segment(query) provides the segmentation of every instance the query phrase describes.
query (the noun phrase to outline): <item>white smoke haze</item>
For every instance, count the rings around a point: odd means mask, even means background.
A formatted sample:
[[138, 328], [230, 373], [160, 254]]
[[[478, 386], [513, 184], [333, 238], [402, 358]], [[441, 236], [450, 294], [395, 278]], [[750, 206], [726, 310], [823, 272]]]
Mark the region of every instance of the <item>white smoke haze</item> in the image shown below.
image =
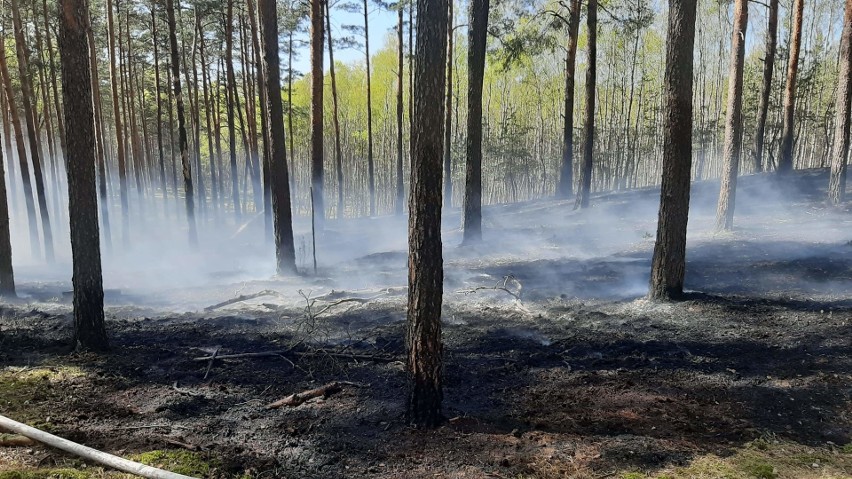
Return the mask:
[[[117, 196], [110, 198], [111, 247], [101, 244], [107, 308], [132, 307], [175, 313], [195, 311], [236, 296], [271, 289], [278, 295], [251, 302], [297, 306], [305, 301], [299, 291], [314, 298], [335, 291], [375, 291], [407, 287], [407, 217], [387, 216], [338, 220], [331, 217], [316, 239], [318, 270], [314, 276], [309, 217], [294, 217], [294, 236], [300, 277], [276, 277], [273, 246], [266, 236], [262, 215], [250, 211], [237, 222], [231, 210], [196, 209], [199, 238], [198, 247], [189, 246], [183, 199], [139, 198], [130, 183], [130, 234], [127, 245], [121, 236], [121, 213]], [[573, 202], [548, 199], [484, 207], [484, 243], [474, 247], [461, 247], [460, 208], [443, 211], [445, 302], [474, 300], [469, 290], [494, 286], [510, 276], [523, 299], [634, 300], [646, 294], [656, 226], [659, 193], [657, 187], [596, 195], [588, 210], [573, 210]], [[740, 177], [734, 233], [716, 234], [713, 229], [719, 181], [700, 181], [693, 184], [688, 238], [686, 288], [706, 293], [772, 296], [784, 288], [831, 296], [850, 287], [849, 273], [830, 268], [830, 261], [850, 263], [850, 219], [847, 213], [821, 206], [820, 197], [827, 181], [824, 170], [798, 173], [792, 183], [777, 181], [771, 174]], [[56, 261], [52, 265], [31, 255], [22, 198], [17, 197], [12, 215], [13, 256], [19, 295], [25, 301], [69, 304], [71, 266], [66, 213], [52, 216]], [[475, 300], [513, 301], [508, 293], [480, 291]], [[723, 280], [717, 275], [742, 275], [741, 281]], [[779, 270], [779, 261], [790, 266]]]

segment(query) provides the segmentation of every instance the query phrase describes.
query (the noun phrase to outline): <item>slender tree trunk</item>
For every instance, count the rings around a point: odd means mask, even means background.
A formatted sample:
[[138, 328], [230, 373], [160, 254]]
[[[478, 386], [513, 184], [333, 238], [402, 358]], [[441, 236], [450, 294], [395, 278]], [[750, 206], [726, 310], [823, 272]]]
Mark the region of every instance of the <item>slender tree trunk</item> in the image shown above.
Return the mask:
[[23, 28], [17, 0], [11, 0], [17, 58], [20, 76], [21, 94], [24, 112], [27, 125], [27, 130], [37, 196], [41, 219], [46, 258], [49, 263], [54, 262], [54, 247], [46, 197], [43, 173], [41, 160], [43, 156], [41, 144], [37, 135], [38, 127], [35, 116], [35, 106], [31, 80], [29, 75], [28, 56], [23, 32]]
[[588, 0], [587, 13], [588, 41], [586, 88], [586, 108], [584, 122], [583, 161], [580, 171], [580, 183], [575, 205], [575, 209], [583, 209], [588, 207], [590, 202], [591, 184], [593, 165], [595, 134], [595, 117], [597, 62], [597, 0]]
[[185, 194], [185, 204], [189, 229], [189, 241], [192, 246], [197, 245], [197, 236], [194, 212], [193, 188], [187, 140], [187, 134], [185, 125], [184, 106], [181, 88], [179, 54], [176, 32], [175, 14], [173, 0], [166, 0], [165, 6], [168, 19], [169, 39], [171, 54], [172, 80], [177, 112], [179, 145], [183, 174]]
[[[339, 108], [336, 78], [334, 60], [334, 52], [332, 34], [330, 20], [330, 8], [327, 1], [325, 4], [325, 12], [328, 42], [329, 58], [329, 66], [331, 81], [331, 89], [333, 101], [333, 120], [335, 139], [335, 159], [337, 178], [337, 218], [344, 218], [344, 201], [343, 170], [341, 140], [339, 118]], [[290, 125], [291, 129], [290, 133], [292, 136], [292, 122]], [[291, 155], [291, 161], [295, 160]]]
[[568, 198], [573, 192], [573, 131], [575, 72], [581, 5], [580, 0], [571, 0], [571, 9], [568, 27], [568, 38], [565, 73], [564, 121], [563, 130], [563, 143], [562, 160], [557, 194], [558, 198]]
[[[287, 80], [288, 86], [288, 112], [287, 110], [288, 121], [289, 149], [291, 164], [295, 163], [294, 143], [293, 124], [293, 105], [292, 101], [293, 83], [293, 76], [294, 72], [292, 64], [293, 56], [293, 29], [290, 29], [288, 37], [288, 76]], [[291, 165], [290, 173], [291, 188], [292, 188], [294, 175]]]
[[369, 40], [369, 18], [368, 0], [364, 0], [363, 3], [366, 70], [367, 104], [367, 149], [368, 171], [368, 186], [370, 198], [370, 216], [376, 216], [376, 196], [374, 166], [373, 140], [372, 103], [371, 72], [371, 64]]
[[259, 15], [262, 32], [263, 56], [263, 66], [266, 72], [266, 96], [270, 115], [269, 130], [270, 145], [271, 201], [274, 212], [275, 240], [277, 264], [278, 274], [291, 274], [296, 272], [295, 253], [292, 224], [292, 214], [290, 200], [290, 193], [286, 154], [287, 148], [284, 130], [279, 61], [277, 12], [275, 0], [258, 0]]
[[56, 71], [54, 67], [54, 58], [55, 60], [52, 38], [49, 20], [49, 11], [47, 5], [47, 0], [42, 0], [42, 9], [44, 18], [45, 30], [45, 36], [47, 48], [48, 60], [50, 66], [49, 70], [54, 109], [56, 113], [58, 133], [60, 141], [60, 148], [64, 159], [66, 154], [66, 143], [64, 122], [62, 115], [57, 83]]
[[463, 219], [463, 244], [469, 244], [481, 241], [482, 235], [482, 89], [483, 85], [488, 22], [489, 0], [472, 0], [470, 5], [469, 24], [468, 71], [468, 106], [466, 156], [467, 155]]
[[113, 112], [113, 117], [115, 125], [115, 134], [117, 149], [117, 156], [119, 180], [120, 199], [122, 214], [122, 239], [126, 248], [130, 243], [129, 208], [126, 173], [126, 154], [119, 97], [119, 76], [116, 61], [116, 40], [112, 0], [106, 0], [108, 36], [108, 53], [110, 61], [110, 75]]
[[403, 214], [404, 204], [403, 158], [404, 153], [403, 138], [403, 114], [404, 108], [403, 104], [404, 74], [404, 53], [403, 30], [404, 25], [403, 14], [403, 6], [400, 1], [397, 6], [398, 23], [397, 28], [398, 54], [398, 64], [396, 102], [397, 138], [396, 188], [396, 193], [395, 212], [398, 216]]
[[2, 78], [0, 78], [0, 119], [3, 125], [3, 137], [6, 149], [8, 161], [8, 173], [11, 201], [11, 210], [16, 213], [17, 209], [16, 204], [17, 192], [16, 169], [15, 164], [12, 158], [12, 144], [11, 121], [9, 117], [8, 104], [6, 100], [4, 90], [2, 84]]
[[224, 61], [227, 69], [227, 114], [230, 160], [230, 168], [232, 195], [236, 220], [239, 222], [241, 218], [241, 208], [239, 192], [239, 179], [236, 156], [236, 139], [234, 119], [234, 101], [232, 92], [236, 90], [232, 54], [233, 56], [233, 24], [234, 20], [233, 9], [233, 0], [227, 0], [227, 12], [225, 24], [225, 57]]
[[[160, 182], [163, 194], [164, 202], [164, 207], [168, 209], [168, 195], [165, 168], [162, 125], [163, 121], [162, 114], [162, 94], [160, 74], [159, 49], [159, 41], [157, 33], [156, 6], [158, 2], [152, 1], [151, 8], [152, 42], [153, 47], [156, 101], [157, 133], [158, 162]], [[177, 191], [175, 195], [177, 198]]]
[[[107, 188], [107, 178], [108, 174], [106, 166], [106, 144], [104, 134], [103, 116], [101, 112], [101, 106], [100, 85], [98, 75], [98, 61], [92, 28], [88, 28], [87, 33], [90, 68], [90, 74], [93, 99], [93, 109], [96, 131], [96, 147], [98, 175], [98, 188], [100, 212], [100, 217], [103, 227], [103, 237], [108, 254], [112, 249], [112, 239]], [[66, 162], [66, 173], [67, 171], [67, 160]]]
[[[453, 6], [454, 0], [448, 0], [448, 28], [447, 51], [447, 78], [445, 102], [444, 141], [444, 181], [443, 204], [445, 208], [451, 208], [453, 200], [453, 183], [452, 132], [453, 118], [452, 114], [454, 50], [454, 17]], [[402, 40], [402, 32], [400, 34], [400, 74], [400, 88], [402, 88], [402, 77], [403, 73], [402, 62], [403, 55]], [[402, 7], [400, 5], [399, 27], [401, 32], [403, 27]], [[401, 112], [399, 121], [402, 122]]]
[[776, 53], [779, 0], [769, 0], [768, 25], [766, 36], [765, 57], [764, 61], [763, 80], [760, 96], [760, 101], [758, 109], [758, 120], [754, 142], [754, 164], [755, 172], [759, 172], [763, 171], [763, 156], [765, 137], [765, 130], [768, 113]]
[[200, 66], [202, 73], [202, 86], [206, 125], [206, 130], [211, 178], [211, 198], [214, 214], [218, 220], [219, 195], [220, 195], [217, 171], [217, 162], [216, 157], [217, 153], [221, 155], [219, 137], [218, 126], [214, 124], [212, 111], [213, 107], [210, 89], [210, 75], [205, 54], [205, 40], [203, 30], [197, 25], [199, 32], [199, 52], [201, 64]]
[[63, 88], [63, 96], [66, 125], [73, 125], [73, 132], [67, 135], [69, 202], [73, 267], [74, 338], [77, 349], [100, 351], [108, 349], [103, 308], [103, 294], [95, 174], [95, 143], [94, 120], [87, 33], [89, 17], [87, 0], [60, 0], [60, 27], [59, 42]]
[[5, 162], [2, 147], [0, 145], [0, 297], [16, 297], [12, 258], [11, 235], [10, 231], [9, 210], [5, 178], [6, 178], [5, 167]]
[[725, 131], [724, 158], [724, 164], [716, 220], [716, 231], [728, 231], [732, 229], [735, 206], [737, 180], [742, 144], [742, 135], [743, 72], [745, 60], [745, 47], [748, 22], [748, 0], [736, 0], [734, 10], [734, 25], [732, 39], [727, 111]]
[[10, 118], [16, 138], [16, 147], [23, 187], [23, 191], [28, 221], [30, 245], [33, 257], [42, 258], [38, 230], [38, 218], [35, 203], [35, 197], [30, 178], [30, 173], [23, 131], [14, 97], [14, 93], [6, 59], [5, 42], [0, 41], [0, 77], [2, 77], [3, 87]]
[[311, 38], [311, 173], [314, 203], [314, 214], [317, 224], [321, 229], [324, 219], [324, 163], [323, 140], [323, 85], [324, 81], [323, 70], [324, 16], [323, 0], [310, 0]]
[[835, 123], [834, 144], [832, 152], [830, 181], [828, 194], [830, 203], [839, 204], [845, 200], [845, 191], [847, 171], [847, 158], [850, 142], [850, 107], [852, 107], [852, 0], [846, 0], [843, 30], [841, 39], [838, 84], [835, 108]]
[[441, 421], [443, 347], [441, 336], [441, 310], [443, 283], [442, 244], [441, 240], [442, 168], [444, 106], [448, 9], [447, 0], [417, 0], [419, 27], [417, 39], [415, 63], [416, 89], [413, 93], [415, 105], [411, 170], [411, 191], [409, 205], [409, 276], [407, 345], [410, 386], [407, 414], [409, 423], [426, 428], [437, 426]]
[[[265, 65], [262, 60], [262, 54], [259, 36], [260, 32], [257, 27], [257, 12], [255, 8], [254, 0], [248, 0], [249, 20], [251, 32], [256, 74], [257, 89], [260, 102], [260, 130], [263, 148], [263, 162], [262, 166], [263, 180], [263, 193], [264, 221], [267, 238], [272, 238], [274, 234], [273, 229], [273, 218], [271, 192], [271, 173], [270, 166], [271, 156], [270, 145], [271, 139], [268, 125], [269, 121], [267, 90], [265, 84], [267, 80], [266, 76]], [[280, 101], [280, 65], [279, 67], [279, 97]], [[277, 11], [276, 13], [275, 25], [277, 29]], [[278, 51], [276, 42], [276, 52]]]
[[800, 48], [801, 42], [804, 0], [794, 0], [793, 9], [794, 14], [788, 66], [783, 109], [784, 113], [783, 130], [781, 141], [781, 149], [779, 157], [778, 173], [783, 174], [789, 173], [793, 168], [794, 158], [795, 116], [796, 86]]
[[649, 294], [649, 298], [655, 300], [682, 297], [685, 269], [686, 238], [689, 208], [692, 154], [693, 82], [693, 50], [694, 44], [697, 0], [669, 0], [668, 37], [666, 43], [666, 61], [664, 81], [663, 142], [663, 168], [657, 236], [653, 255]]

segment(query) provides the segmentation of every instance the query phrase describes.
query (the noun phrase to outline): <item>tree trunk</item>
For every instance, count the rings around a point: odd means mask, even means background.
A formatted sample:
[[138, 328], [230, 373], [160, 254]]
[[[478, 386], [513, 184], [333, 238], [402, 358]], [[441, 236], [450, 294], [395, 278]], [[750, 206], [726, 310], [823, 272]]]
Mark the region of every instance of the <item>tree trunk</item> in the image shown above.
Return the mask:
[[[96, 147], [98, 175], [98, 187], [100, 211], [103, 228], [103, 236], [108, 255], [112, 249], [111, 229], [107, 188], [107, 180], [108, 174], [106, 164], [106, 144], [104, 135], [103, 116], [101, 110], [100, 84], [98, 76], [98, 61], [93, 32], [90, 27], [87, 32], [90, 66], [90, 76], [92, 84], [93, 107], [96, 129]], [[67, 160], [66, 162], [66, 173], [67, 171]]]
[[579, 29], [581, 0], [572, 0], [568, 28], [568, 38], [565, 73], [564, 121], [563, 130], [563, 143], [562, 160], [557, 194], [558, 198], [568, 198], [573, 192], [573, 130], [574, 108], [574, 93], [576, 57]]
[[27, 130], [37, 196], [41, 219], [46, 258], [49, 263], [54, 262], [54, 248], [45, 190], [43, 173], [41, 161], [43, 154], [37, 133], [38, 127], [35, 116], [35, 106], [31, 80], [29, 74], [28, 57], [21, 18], [17, 0], [11, 0], [16, 48], [20, 78], [21, 94], [24, 112], [27, 125]]
[[103, 294], [95, 174], [95, 142], [94, 121], [87, 33], [89, 16], [87, 0], [60, 0], [60, 26], [59, 43], [63, 89], [63, 96], [66, 125], [73, 125], [73, 131], [67, 134], [69, 203], [73, 268], [74, 337], [77, 349], [100, 351], [108, 349], [103, 308]]
[[[452, 131], [453, 119], [452, 115], [454, 50], [454, 15], [453, 8], [454, 0], [448, 0], [448, 28], [447, 51], [447, 78], [445, 104], [444, 139], [444, 183], [443, 202], [445, 208], [451, 208], [453, 199], [453, 184]], [[402, 63], [402, 44], [400, 44], [400, 84], [401, 86], [403, 72]], [[402, 30], [402, 10], [400, 5], [400, 30]], [[402, 33], [400, 33], [400, 43], [402, 39]]]
[[787, 75], [787, 81], [785, 89], [783, 110], [784, 114], [783, 128], [779, 158], [778, 170], [779, 174], [789, 173], [793, 168], [794, 141], [795, 131], [795, 117], [796, 85], [802, 30], [804, 0], [794, 0], [793, 9], [794, 14]]
[[293, 236], [289, 181], [287, 165], [287, 149], [284, 126], [281, 93], [278, 39], [278, 25], [276, 4], [275, 0], [258, 0], [259, 15], [262, 32], [263, 56], [263, 66], [266, 72], [266, 95], [270, 119], [269, 123], [270, 153], [270, 178], [271, 202], [274, 214], [275, 241], [277, 264], [278, 274], [291, 274], [296, 272], [295, 253]]
[[213, 103], [211, 98], [210, 75], [205, 54], [205, 40], [203, 31], [198, 24], [199, 30], [199, 52], [201, 64], [200, 67], [202, 71], [202, 86], [206, 125], [206, 130], [211, 178], [211, 198], [214, 214], [218, 220], [219, 194], [220, 196], [217, 168], [217, 150], [219, 155], [221, 154], [220, 148], [218, 127], [214, 123], [212, 110], [213, 108]]
[[[156, 9], [157, 1], [151, 3], [151, 14], [152, 36], [154, 65], [156, 100], [157, 134], [158, 162], [160, 181], [160, 185], [162, 189], [165, 207], [168, 208], [167, 203], [168, 193], [166, 183], [163, 140], [162, 125], [162, 107], [160, 70], [158, 37], [157, 32]], [[177, 197], [177, 191], [174, 196]]]
[[241, 218], [241, 208], [239, 190], [239, 178], [236, 159], [236, 138], [234, 118], [234, 101], [232, 92], [235, 91], [235, 78], [233, 64], [233, 24], [234, 20], [233, 11], [233, 0], [227, 0], [227, 13], [225, 23], [225, 58], [224, 60], [227, 71], [227, 114], [230, 160], [230, 169], [232, 196], [234, 206], [235, 216], [238, 224]]
[[580, 183], [574, 209], [588, 208], [590, 202], [591, 182], [593, 167], [593, 162], [595, 135], [595, 109], [597, 57], [597, 0], [588, 0], [587, 12], [588, 44], [587, 60], [588, 64], [585, 91], [586, 108], [584, 122], [583, 159], [582, 166], [580, 170]]
[[122, 214], [122, 240], [125, 246], [129, 246], [130, 239], [129, 206], [127, 187], [125, 146], [119, 98], [119, 80], [116, 62], [116, 40], [112, 0], [106, 0], [108, 36], [108, 53], [110, 61], [110, 75], [113, 112], [117, 150], [117, 156], [119, 180], [120, 199]]
[[[442, 168], [444, 106], [448, 7], [447, 0], [417, 0], [419, 24], [415, 60], [416, 88], [414, 92], [415, 112], [413, 123], [413, 153], [411, 165], [411, 192], [409, 202], [409, 269], [407, 350], [410, 390], [407, 408], [407, 421], [419, 427], [436, 427], [441, 420], [443, 349], [441, 337], [441, 312], [443, 281], [442, 246], [441, 238]], [[487, 13], [487, 0], [484, 9]]]
[[779, 0], [769, 0], [768, 26], [766, 36], [765, 57], [764, 62], [763, 79], [758, 110], [758, 122], [754, 142], [754, 164], [755, 172], [762, 172], [764, 167], [763, 162], [763, 154], [765, 138], [765, 129], [769, 106], [776, 53]]
[[404, 108], [403, 104], [404, 74], [404, 51], [403, 30], [404, 26], [403, 5], [401, 1], [396, 5], [398, 18], [397, 33], [398, 49], [397, 53], [398, 61], [397, 84], [396, 99], [397, 145], [396, 178], [396, 191], [395, 212], [398, 216], [403, 214], [404, 206], [403, 156], [404, 155], [403, 136], [403, 114]]
[[463, 245], [478, 242], [482, 239], [482, 91], [484, 74], [489, 5], [489, 0], [472, 0], [470, 5], [469, 23], [468, 76], [468, 106], [466, 156], [466, 170], [463, 221]]
[[717, 208], [716, 225], [716, 231], [728, 231], [732, 229], [735, 206], [737, 179], [742, 146], [742, 135], [743, 72], [745, 59], [745, 47], [748, 22], [748, 0], [735, 0], [734, 19], [729, 77], [727, 114], [725, 125], [724, 162], [720, 194]]
[[166, 0], [165, 6], [168, 19], [169, 37], [171, 56], [172, 80], [177, 112], [178, 124], [179, 149], [183, 174], [185, 194], [185, 203], [189, 232], [189, 241], [192, 246], [197, 245], [197, 236], [194, 212], [193, 187], [186, 132], [184, 106], [181, 89], [179, 56], [178, 49], [174, 5], [173, 0]]
[[[16, 296], [12, 259], [12, 253], [9, 218], [9, 211], [6, 186], [5, 159], [4, 161], [2, 146], [0, 146], [0, 297], [8, 298]], [[14, 179], [10, 178], [10, 184]]]
[[[333, 48], [333, 43], [330, 20], [330, 8], [327, 1], [325, 3], [325, 12], [328, 42], [329, 58], [329, 66], [331, 81], [331, 89], [333, 101], [333, 120], [335, 139], [335, 159], [337, 178], [337, 218], [344, 218], [344, 198], [342, 152], [340, 132], [338, 95], [335, 70]], [[290, 133], [292, 136], [292, 122], [291, 125]], [[291, 161], [295, 160], [291, 155]]]
[[367, 149], [368, 171], [368, 186], [370, 198], [370, 216], [376, 216], [376, 197], [374, 167], [373, 141], [372, 118], [372, 100], [371, 77], [371, 63], [369, 41], [368, 0], [363, 0], [364, 26], [365, 49], [366, 65], [367, 121]]
[[6, 102], [16, 139], [16, 147], [23, 187], [23, 191], [26, 207], [29, 231], [30, 246], [33, 257], [41, 259], [41, 251], [37, 224], [38, 220], [35, 203], [35, 198], [30, 178], [30, 173], [23, 131], [17, 108], [14, 99], [14, 94], [6, 59], [5, 42], [0, 41], [0, 75], [2, 79]]
[[310, 44], [311, 58], [311, 184], [313, 189], [314, 209], [314, 215], [317, 225], [322, 227], [324, 216], [324, 195], [323, 191], [324, 179], [323, 124], [323, 86], [324, 80], [323, 73], [324, 13], [323, 0], [310, 0], [311, 36]]
[[669, 0], [668, 32], [664, 84], [663, 143], [663, 169], [657, 234], [653, 257], [649, 293], [649, 298], [655, 300], [682, 297], [685, 268], [686, 238], [689, 208], [692, 155], [693, 71], [693, 50], [694, 44], [697, 0]]
[[[270, 161], [271, 161], [269, 120], [267, 92], [265, 84], [268, 80], [266, 78], [265, 64], [263, 62], [257, 20], [257, 11], [253, 0], [247, 0], [248, 11], [255, 65], [255, 73], [260, 104], [260, 132], [262, 141], [263, 157], [262, 171], [263, 177], [263, 200], [265, 229], [267, 238], [272, 238], [274, 234], [273, 229], [273, 222], [271, 190], [271, 178]], [[279, 101], [280, 99], [280, 66], [279, 68]], [[275, 23], [277, 29], [277, 11]]]
[[847, 157], [850, 141], [850, 107], [852, 107], [852, 0], [846, 0], [843, 30], [841, 40], [837, 95], [836, 99], [834, 144], [832, 152], [829, 188], [829, 201], [833, 204], [844, 202], [847, 170]]

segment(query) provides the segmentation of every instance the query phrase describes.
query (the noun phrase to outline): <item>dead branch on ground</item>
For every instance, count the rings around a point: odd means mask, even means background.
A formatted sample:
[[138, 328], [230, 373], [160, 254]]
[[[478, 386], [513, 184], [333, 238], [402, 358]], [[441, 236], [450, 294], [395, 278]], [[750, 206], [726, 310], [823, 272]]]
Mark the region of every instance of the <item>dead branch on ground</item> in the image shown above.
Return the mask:
[[277, 291], [269, 290], [264, 290], [257, 293], [245, 295], [241, 295], [237, 297], [204, 308], [205, 311], [211, 311], [233, 304], [253, 299], [260, 297], [274, 295], [278, 295]]
[[267, 409], [275, 409], [283, 407], [294, 407], [300, 405], [309, 400], [320, 397], [327, 397], [338, 392], [342, 391], [344, 386], [365, 387], [368, 385], [346, 381], [336, 381], [320, 387], [298, 393], [295, 393], [280, 400], [274, 402], [267, 405]]
[[[498, 281], [495, 285], [490, 287], [482, 286], [467, 290], [459, 290], [455, 292], [458, 294], [463, 294], [465, 295], [477, 293], [479, 291], [502, 291], [510, 295], [520, 302], [521, 301], [522, 285], [514, 276], [510, 274], [503, 277], [502, 281]], [[517, 293], [508, 288], [510, 280], [517, 288]]]

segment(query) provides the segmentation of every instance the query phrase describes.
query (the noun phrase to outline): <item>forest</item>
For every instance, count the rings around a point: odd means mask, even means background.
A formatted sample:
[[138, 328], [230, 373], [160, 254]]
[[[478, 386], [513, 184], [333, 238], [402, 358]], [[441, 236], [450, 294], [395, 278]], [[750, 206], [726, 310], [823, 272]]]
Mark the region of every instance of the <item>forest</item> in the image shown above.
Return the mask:
[[852, 126], [852, 0], [0, 0], [0, 437], [0, 479], [218, 478], [399, 478], [852, 479], [852, 208], [845, 192]]

